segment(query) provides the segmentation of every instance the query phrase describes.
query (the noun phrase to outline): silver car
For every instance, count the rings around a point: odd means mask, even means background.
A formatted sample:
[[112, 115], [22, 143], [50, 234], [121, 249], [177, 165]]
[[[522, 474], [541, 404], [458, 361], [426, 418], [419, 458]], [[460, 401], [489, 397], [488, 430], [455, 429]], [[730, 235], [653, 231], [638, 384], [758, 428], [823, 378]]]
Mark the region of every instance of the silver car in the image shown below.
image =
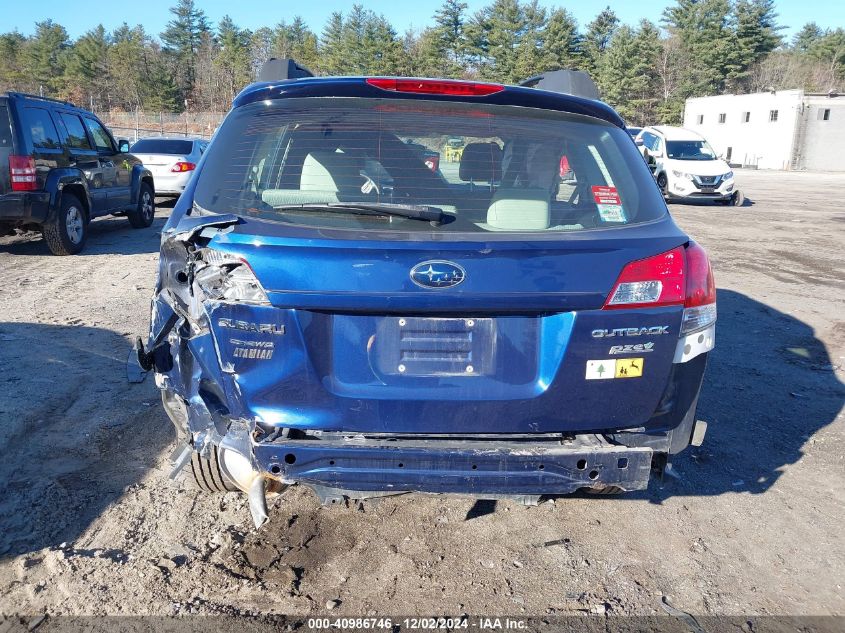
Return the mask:
[[166, 196], [179, 196], [187, 184], [208, 144], [206, 140], [180, 137], [158, 137], [141, 139], [131, 146], [131, 151], [153, 174], [157, 195]]

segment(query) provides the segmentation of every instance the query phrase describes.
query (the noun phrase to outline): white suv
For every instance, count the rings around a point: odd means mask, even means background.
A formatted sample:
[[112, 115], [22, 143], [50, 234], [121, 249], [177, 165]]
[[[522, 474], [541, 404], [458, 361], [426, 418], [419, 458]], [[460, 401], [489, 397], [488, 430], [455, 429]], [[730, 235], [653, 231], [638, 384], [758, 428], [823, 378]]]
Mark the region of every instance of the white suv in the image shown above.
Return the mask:
[[644, 156], [650, 162], [659, 186], [667, 199], [696, 199], [711, 200], [725, 204], [742, 204], [743, 199], [734, 186], [734, 175], [728, 164], [718, 157], [706, 140], [698, 133], [684, 128], [665, 126], [653, 126], [642, 129], [636, 137], [636, 142]]

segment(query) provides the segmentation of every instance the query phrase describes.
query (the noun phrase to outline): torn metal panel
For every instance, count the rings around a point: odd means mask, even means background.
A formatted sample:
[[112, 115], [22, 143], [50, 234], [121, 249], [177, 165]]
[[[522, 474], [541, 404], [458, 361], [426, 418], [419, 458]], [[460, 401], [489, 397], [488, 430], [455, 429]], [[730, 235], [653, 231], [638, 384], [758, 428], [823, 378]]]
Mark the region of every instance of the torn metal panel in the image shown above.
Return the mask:
[[177, 450], [176, 456], [172, 460], [174, 464], [169, 476], [170, 480], [174, 480], [191, 459], [192, 447], [186, 444], [182, 447], [181, 451]]
[[151, 367], [143, 367], [139, 359], [139, 355], [143, 353], [143, 345], [140, 340], [140, 337], [137, 337], [136, 341], [128, 355], [126, 363], [126, 369], [127, 381], [130, 383], [142, 383], [145, 379], [148, 372]]
[[268, 513], [266, 501], [265, 486], [265, 482], [264, 478], [260, 476], [256, 476], [250, 486], [248, 493], [249, 507], [256, 529], [259, 529], [268, 519]]
[[260, 528], [268, 519], [266, 499], [266, 484], [264, 475], [257, 466], [254, 453], [252, 436], [254, 431], [254, 424], [244, 420], [233, 420], [226, 435], [221, 440], [219, 444], [223, 457], [223, 463], [227, 473], [240, 489], [248, 493], [249, 507], [256, 529]]
[[243, 221], [239, 216], [232, 214], [216, 214], [209, 216], [184, 216], [173, 231], [166, 239], [185, 242], [189, 241], [206, 228], [213, 227], [220, 229], [233, 226]]

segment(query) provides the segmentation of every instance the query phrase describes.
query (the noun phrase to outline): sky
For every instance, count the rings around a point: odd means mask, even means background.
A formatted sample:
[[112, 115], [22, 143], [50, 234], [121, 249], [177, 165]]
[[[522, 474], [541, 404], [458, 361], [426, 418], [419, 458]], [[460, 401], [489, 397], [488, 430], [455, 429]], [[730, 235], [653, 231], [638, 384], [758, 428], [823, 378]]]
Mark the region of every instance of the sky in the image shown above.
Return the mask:
[[[0, 0], [0, 33], [17, 29], [26, 36], [33, 32], [35, 22], [49, 18], [65, 27], [73, 39], [100, 23], [110, 31], [125, 21], [133, 25], [141, 22], [149, 34], [160, 34], [171, 17], [168, 9], [175, 4], [175, 0], [145, 0], [141, 2], [90, 1], [83, 3], [88, 9], [82, 9], [79, 3], [62, 0], [41, 0], [37, 2], [22, 2], [18, 0]], [[318, 0], [307, 2], [291, 0], [233, 2], [229, 0], [196, 0], [198, 4], [215, 24], [228, 13], [240, 27], [254, 30], [262, 26], [272, 26], [282, 20], [290, 21], [295, 15], [301, 15], [314, 32], [320, 33], [329, 15], [334, 11], [346, 12], [354, 1]], [[608, 4], [624, 23], [635, 24], [644, 17], [657, 23], [664, 8], [674, 3], [668, 0], [540, 0], [545, 7], [562, 6], [572, 12], [582, 29]], [[782, 33], [789, 38], [807, 22], [814, 21], [823, 28], [845, 27], [845, 3], [840, 0], [775, 0], [781, 23], [787, 27]], [[432, 23], [432, 16], [443, 0], [357, 0], [369, 9], [386, 17], [400, 33], [409, 28], [419, 29]], [[489, 3], [484, 0], [466, 0], [471, 13]]]

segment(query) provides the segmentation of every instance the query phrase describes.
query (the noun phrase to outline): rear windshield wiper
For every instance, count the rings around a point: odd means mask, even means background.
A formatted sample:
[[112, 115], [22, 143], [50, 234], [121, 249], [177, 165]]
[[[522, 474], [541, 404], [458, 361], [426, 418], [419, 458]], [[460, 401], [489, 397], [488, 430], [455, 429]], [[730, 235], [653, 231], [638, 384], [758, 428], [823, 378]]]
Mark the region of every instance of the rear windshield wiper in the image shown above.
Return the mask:
[[445, 215], [443, 210], [437, 206], [394, 203], [379, 203], [334, 202], [330, 203], [310, 203], [294, 205], [282, 205], [274, 208], [282, 210], [309, 209], [321, 210], [331, 212], [378, 216], [391, 216], [435, 222], [443, 222]]

